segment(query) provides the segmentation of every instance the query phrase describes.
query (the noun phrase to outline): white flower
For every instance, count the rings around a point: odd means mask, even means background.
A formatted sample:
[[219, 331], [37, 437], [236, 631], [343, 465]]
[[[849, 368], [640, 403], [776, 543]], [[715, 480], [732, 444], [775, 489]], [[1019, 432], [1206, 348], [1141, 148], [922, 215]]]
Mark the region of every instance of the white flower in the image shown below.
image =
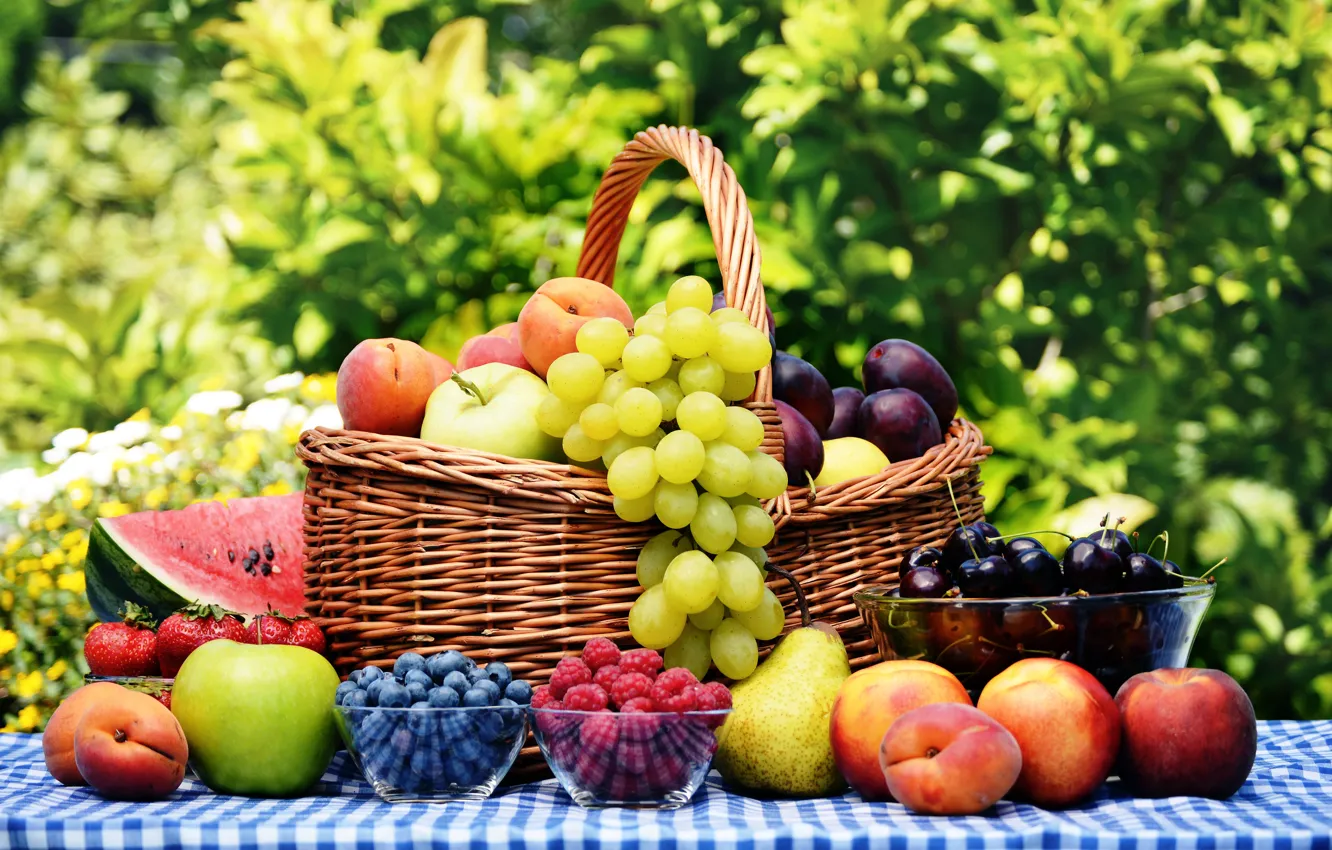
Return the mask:
[[99, 432], [92, 434], [87, 442], [87, 452], [98, 453], [118, 445], [117, 438], [114, 432], [106, 431], [108, 432]]
[[151, 434], [152, 428], [148, 422], [142, 421], [126, 421], [118, 424], [113, 431], [117, 444], [121, 446], [130, 446], [140, 442], [145, 439]]
[[301, 404], [293, 404], [286, 413], [283, 424], [288, 427], [297, 427], [304, 423], [309, 416], [311, 412], [308, 408]]
[[44, 484], [43, 478], [38, 476], [34, 469], [25, 467], [10, 470], [0, 474], [0, 507], [14, 509], [33, 506], [47, 502], [53, 497], [54, 488]]
[[48, 464], [53, 465], [58, 465], [68, 458], [69, 452], [66, 448], [60, 447], [55, 447], [41, 452], [41, 459]]
[[160, 434], [163, 439], [169, 441], [176, 441], [181, 439], [183, 435], [183, 431], [179, 425], [167, 425], [160, 429]]
[[292, 405], [289, 400], [281, 398], [270, 398], [259, 400], [249, 405], [245, 410], [239, 425], [240, 429], [273, 432], [280, 430], [284, 423], [288, 412]]
[[199, 392], [190, 397], [185, 407], [187, 411], [208, 415], [216, 415], [225, 410], [229, 410], [239, 407], [243, 402], [242, 396], [234, 391], [221, 390]]
[[342, 419], [335, 404], [324, 404], [314, 409], [302, 425], [302, 430], [309, 430], [314, 428], [323, 427], [338, 429], [342, 428]]
[[291, 372], [271, 379], [264, 384], [263, 388], [265, 392], [270, 394], [288, 391], [296, 389], [300, 387], [305, 377], [304, 373], [298, 372]]
[[89, 432], [83, 428], [71, 428], [60, 432], [53, 438], [52, 443], [53, 448], [62, 449], [69, 451], [83, 447], [90, 437]]

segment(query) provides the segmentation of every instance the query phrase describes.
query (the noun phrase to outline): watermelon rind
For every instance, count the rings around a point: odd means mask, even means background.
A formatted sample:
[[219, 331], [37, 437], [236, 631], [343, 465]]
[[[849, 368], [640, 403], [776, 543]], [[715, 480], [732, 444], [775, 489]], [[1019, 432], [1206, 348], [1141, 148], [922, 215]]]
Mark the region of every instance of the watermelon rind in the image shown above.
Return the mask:
[[122, 619], [125, 602], [133, 602], [149, 610], [160, 621], [191, 602], [172, 590], [170, 586], [144, 570], [135, 558], [132, 547], [128, 548], [110, 533], [99, 518], [91, 530], [85, 570], [87, 596], [94, 615], [102, 622], [113, 622]]

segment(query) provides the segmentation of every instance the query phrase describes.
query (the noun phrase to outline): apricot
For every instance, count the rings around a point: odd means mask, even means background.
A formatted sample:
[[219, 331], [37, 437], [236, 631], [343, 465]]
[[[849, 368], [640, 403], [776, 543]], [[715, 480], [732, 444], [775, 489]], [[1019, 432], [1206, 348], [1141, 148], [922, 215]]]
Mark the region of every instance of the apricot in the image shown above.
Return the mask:
[[1120, 716], [1114, 700], [1096, 678], [1076, 664], [1051, 658], [1028, 658], [1016, 662], [988, 682], [977, 701], [977, 707], [1003, 725], [1016, 739], [1022, 751], [1022, 769], [1011, 795], [1047, 808], [1065, 807], [1084, 799], [1105, 781], [1114, 765], [1120, 742]]
[[1132, 792], [1143, 797], [1188, 796], [1227, 799], [1242, 787], [1254, 764], [1257, 747], [1256, 717], [1249, 697], [1235, 680], [1219, 670], [1187, 669], [1164, 669], [1133, 675], [1118, 691], [1115, 700], [1122, 717], [1119, 775]]
[[520, 312], [518, 321], [517, 334], [522, 353], [538, 375], [544, 378], [551, 364], [562, 355], [576, 351], [576, 335], [580, 327], [592, 318], [609, 317], [618, 320], [629, 329], [633, 329], [634, 319], [628, 305], [610, 287], [592, 280], [573, 277], [551, 279], [539, 287]]
[[999, 723], [969, 704], [933, 703], [910, 711], [895, 720], [884, 735], [879, 759], [886, 786], [894, 798], [913, 811], [927, 814], [968, 815], [984, 812], [1013, 788], [1023, 767], [1022, 751], [1013, 735]]
[[82, 786], [87, 784], [77, 768], [74, 752], [74, 738], [77, 725], [89, 708], [101, 701], [116, 699], [117, 693], [129, 693], [128, 689], [111, 682], [98, 682], [77, 688], [59, 705], [49, 720], [43, 735], [43, 749], [46, 766], [53, 777], [62, 784], [70, 786]]
[[457, 362], [457, 371], [465, 371], [474, 367], [494, 362], [510, 365], [531, 372], [535, 371], [524, 357], [516, 340], [510, 337], [497, 334], [493, 331], [487, 334], [470, 338], [461, 348]]
[[835, 763], [847, 782], [866, 800], [889, 800], [889, 791], [880, 762], [880, 747], [888, 727], [907, 713], [926, 704], [945, 703], [972, 704], [966, 689], [948, 670], [928, 662], [916, 660], [897, 660], [883, 662], [856, 672], [843, 682], [834, 701], [830, 718], [830, 736]]
[[437, 364], [432, 363], [430, 354], [414, 342], [391, 338], [363, 340], [346, 357], [339, 368], [336, 387], [337, 405], [346, 429], [388, 435], [418, 437], [428, 397], [437, 385]]
[[151, 696], [127, 690], [115, 698], [93, 702], [76, 727], [74, 751], [77, 768], [87, 784], [105, 797], [122, 800], [150, 800], [163, 798], [173, 792], [183, 781], [188, 755], [188, 746], [183, 730], [171, 711]]

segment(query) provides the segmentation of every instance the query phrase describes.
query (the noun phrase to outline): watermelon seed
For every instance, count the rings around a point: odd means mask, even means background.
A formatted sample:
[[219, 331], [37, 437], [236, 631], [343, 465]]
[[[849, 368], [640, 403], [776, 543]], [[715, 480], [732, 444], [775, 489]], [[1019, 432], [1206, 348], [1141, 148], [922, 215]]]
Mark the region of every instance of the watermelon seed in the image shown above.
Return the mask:
[[266, 541], [263, 545], [263, 552], [265, 559], [271, 561], [274, 559], [275, 555], [271, 542]]
[[227, 555], [230, 563], [234, 563], [236, 559], [236, 554], [234, 550], [228, 550]]
[[252, 547], [249, 551], [247, 558], [253, 563], [256, 564], [260, 561], [260, 556], [257, 550]]
[[244, 569], [247, 574], [253, 575], [257, 574], [255, 568], [250, 562], [246, 561], [244, 564]]
[[266, 562], [262, 565], [261, 570], [262, 574], [266, 577], [272, 573], [273, 567], [272, 562]]

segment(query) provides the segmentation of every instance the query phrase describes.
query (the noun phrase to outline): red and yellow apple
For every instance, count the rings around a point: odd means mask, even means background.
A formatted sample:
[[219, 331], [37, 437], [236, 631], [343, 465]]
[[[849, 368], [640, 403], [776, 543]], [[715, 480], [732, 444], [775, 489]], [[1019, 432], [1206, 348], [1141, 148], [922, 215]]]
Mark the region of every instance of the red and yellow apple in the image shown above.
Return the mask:
[[184, 732], [172, 712], [151, 696], [122, 688], [123, 693], [95, 698], [78, 722], [74, 738], [75, 761], [80, 776], [102, 796], [124, 800], [150, 800], [163, 798], [177, 789], [183, 780], [188, 756], [188, 746]]
[[964, 686], [947, 670], [929, 662], [914, 660], [897, 660], [882, 662], [854, 673], [843, 682], [834, 701], [830, 718], [830, 736], [835, 763], [847, 782], [866, 800], [889, 800], [889, 792], [880, 763], [880, 748], [887, 730], [901, 716], [924, 705], [943, 702], [972, 705]]
[[391, 338], [363, 340], [349, 353], [339, 368], [336, 386], [337, 405], [346, 429], [392, 435], [416, 437], [419, 433], [427, 401], [438, 383], [439, 365], [431, 361], [432, 355], [413, 342]]
[[609, 286], [585, 278], [565, 277], [552, 279], [540, 286], [521, 310], [517, 325], [517, 337], [523, 355], [538, 375], [544, 378], [551, 364], [562, 355], [576, 351], [576, 336], [580, 327], [592, 318], [609, 317], [618, 320], [628, 329], [633, 329], [634, 319], [628, 305]]
[[1257, 730], [1253, 706], [1244, 690], [1233, 678], [1215, 669], [1160, 669], [1132, 676], [1119, 690], [1115, 699], [1122, 718], [1119, 776], [1134, 794], [1145, 797], [1190, 796], [1226, 799], [1239, 790], [1248, 777], [1256, 758]]
[[983, 812], [1010, 791], [1023, 768], [1022, 751], [1013, 735], [998, 722], [969, 704], [934, 703], [909, 711], [894, 721], [883, 737], [879, 761], [886, 786], [894, 798], [913, 811], [927, 814], [968, 815]]
[[1001, 723], [1016, 739], [1022, 751], [1022, 771], [1013, 790], [1013, 796], [1047, 808], [1063, 807], [1085, 799], [1106, 780], [1114, 764], [1120, 743], [1120, 716], [1114, 700], [1094, 676], [1075, 664], [1050, 658], [1028, 658], [1017, 661], [994, 678], [983, 688], [976, 707]]
[[473, 337], [463, 344], [457, 360], [457, 371], [463, 371], [490, 363], [500, 363], [533, 372], [535, 371], [528, 362], [512, 333], [516, 326], [516, 322], [501, 326], [485, 334]]

